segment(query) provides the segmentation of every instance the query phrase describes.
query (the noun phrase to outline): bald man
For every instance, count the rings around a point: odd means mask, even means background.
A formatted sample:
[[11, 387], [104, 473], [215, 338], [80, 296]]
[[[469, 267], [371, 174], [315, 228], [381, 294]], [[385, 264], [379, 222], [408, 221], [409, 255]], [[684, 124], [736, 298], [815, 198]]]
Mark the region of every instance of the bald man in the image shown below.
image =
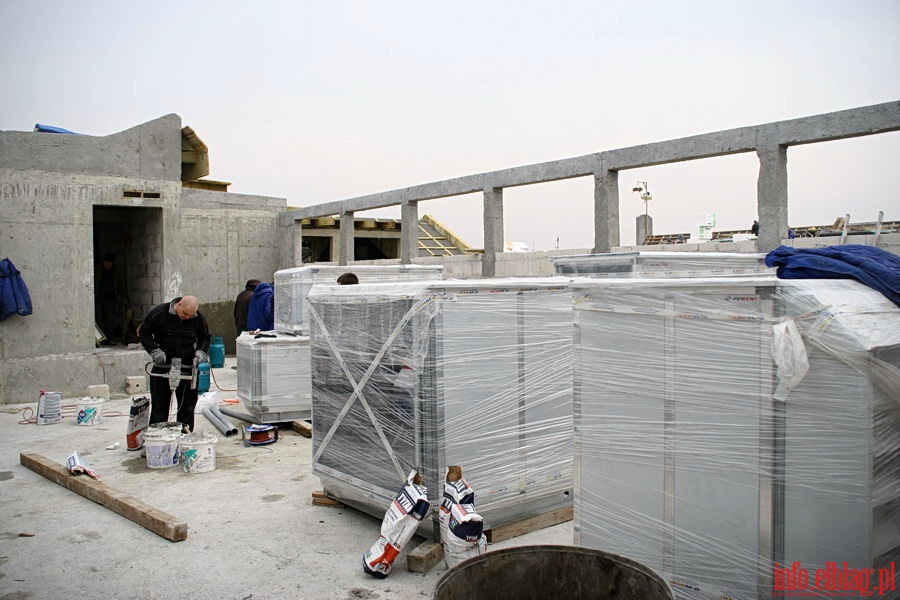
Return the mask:
[[[154, 307], [143, 320], [140, 329], [140, 342], [153, 361], [152, 373], [167, 375], [170, 371], [172, 358], [180, 358], [182, 362], [181, 374], [191, 376], [195, 358], [198, 363], [207, 361], [211, 338], [205, 318], [199, 311], [199, 302], [196, 297], [187, 295]], [[169, 380], [165, 377], [150, 376], [151, 408], [149, 424], [169, 422], [171, 392]], [[191, 388], [191, 379], [181, 379], [176, 390], [177, 408], [176, 420], [184, 425], [189, 432], [194, 430], [194, 411], [198, 398], [197, 390]]]

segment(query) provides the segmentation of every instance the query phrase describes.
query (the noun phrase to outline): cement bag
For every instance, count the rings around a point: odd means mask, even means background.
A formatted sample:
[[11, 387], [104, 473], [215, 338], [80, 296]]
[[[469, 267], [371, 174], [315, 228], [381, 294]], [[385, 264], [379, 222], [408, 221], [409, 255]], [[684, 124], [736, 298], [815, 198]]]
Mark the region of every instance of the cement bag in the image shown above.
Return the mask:
[[422, 477], [414, 470], [409, 474], [405, 483], [395, 496], [383, 519], [380, 537], [364, 555], [364, 571], [377, 578], [385, 578], [390, 572], [394, 560], [413, 536], [421, 521], [427, 515], [429, 508], [426, 486], [421, 485]]
[[144, 444], [144, 433], [148, 425], [150, 416], [150, 399], [145, 396], [138, 398], [133, 398], [129, 413], [129, 418], [126, 431], [126, 444], [127, 450], [132, 451], [138, 450], [142, 448]]
[[467, 559], [486, 552], [486, 538], [483, 532], [483, 518], [475, 511], [475, 493], [462, 476], [462, 466], [453, 465], [448, 468], [440, 510], [440, 523], [441, 539], [444, 549], [444, 560], [449, 568]]

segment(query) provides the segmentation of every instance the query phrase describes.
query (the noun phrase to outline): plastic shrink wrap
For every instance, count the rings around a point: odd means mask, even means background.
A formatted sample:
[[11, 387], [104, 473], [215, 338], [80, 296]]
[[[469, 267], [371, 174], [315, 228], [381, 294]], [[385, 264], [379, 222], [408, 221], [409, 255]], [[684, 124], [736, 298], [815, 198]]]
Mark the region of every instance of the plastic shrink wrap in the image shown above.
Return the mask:
[[575, 544], [628, 556], [663, 574], [681, 599], [763, 599], [787, 597], [897, 597], [896, 564], [900, 558], [900, 311], [881, 294], [850, 280], [785, 280], [754, 278], [674, 280], [577, 280], [572, 284], [575, 316], [574, 373], [575, 469]]
[[765, 266], [765, 254], [729, 253], [723, 252], [640, 252], [589, 254], [551, 257], [556, 274], [576, 277], [599, 278], [670, 278], [731, 277], [767, 275], [775, 276], [776, 269]]
[[[317, 285], [310, 291], [313, 388], [313, 470], [328, 495], [377, 517], [393, 495], [393, 484], [413, 468], [423, 475], [427, 488], [439, 494], [432, 503], [439, 504], [447, 465], [465, 465], [467, 478], [479, 494], [478, 510], [487, 529], [572, 505], [572, 302], [567, 278], [525, 278], [331, 286]], [[440, 525], [435, 513], [421, 534], [440, 541]]]
[[267, 332], [275, 337], [259, 337], [249, 332], [244, 332], [237, 338], [237, 379], [238, 395], [245, 407], [260, 421], [267, 423], [311, 418], [310, 342], [309, 337]]
[[278, 271], [274, 274], [274, 317], [275, 331], [309, 335], [311, 325], [309, 319], [307, 297], [313, 285], [317, 284], [334, 285], [341, 274], [351, 272], [357, 275], [360, 283], [419, 281], [443, 279], [443, 265], [360, 265], [346, 266], [324, 265], [307, 265]]

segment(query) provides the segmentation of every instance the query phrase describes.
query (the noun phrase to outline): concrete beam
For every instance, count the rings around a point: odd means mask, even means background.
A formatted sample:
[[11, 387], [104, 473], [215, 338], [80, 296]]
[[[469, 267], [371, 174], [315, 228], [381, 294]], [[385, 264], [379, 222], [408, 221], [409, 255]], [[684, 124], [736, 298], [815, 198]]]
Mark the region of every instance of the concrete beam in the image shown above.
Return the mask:
[[359, 211], [396, 205], [406, 201], [420, 201], [474, 193], [485, 189], [519, 186], [591, 175], [598, 171], [601, 162], [608, 171], [616, 171], [749, 152], [773, 145], [787, 146], [869, 135], [900, 130], [900, 100], [885, 103], [801, 118], [704, 134], [529, 165], [472, 175], [359, 197], [295, 209], [281, 214], [281, 224], [286, 225], [293, 220], [338, 214], [345, 210]]

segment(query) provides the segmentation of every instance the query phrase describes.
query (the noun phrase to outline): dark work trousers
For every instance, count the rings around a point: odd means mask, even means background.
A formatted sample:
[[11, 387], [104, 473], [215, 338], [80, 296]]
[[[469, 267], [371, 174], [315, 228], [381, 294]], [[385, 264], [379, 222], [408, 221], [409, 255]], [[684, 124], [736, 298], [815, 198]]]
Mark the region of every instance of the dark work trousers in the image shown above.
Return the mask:
[[[151, 410], [149, 424], [168, 422], [171, 400], [171, 388], [167, 377], [150, 376]], [[177, 410], [176, 421], [188, 425], [191, 432], [194, 428], [194, 412], [198, 399], [197, 388], [191, 389], [191, 379], [181, 379], [176, 390]], [[167, 375], [170, 369], [169, 365], [154, 365], [151, 373]], [[192, 375], [192, 366], [183, 366], [181, 370], [182, 375]]]

